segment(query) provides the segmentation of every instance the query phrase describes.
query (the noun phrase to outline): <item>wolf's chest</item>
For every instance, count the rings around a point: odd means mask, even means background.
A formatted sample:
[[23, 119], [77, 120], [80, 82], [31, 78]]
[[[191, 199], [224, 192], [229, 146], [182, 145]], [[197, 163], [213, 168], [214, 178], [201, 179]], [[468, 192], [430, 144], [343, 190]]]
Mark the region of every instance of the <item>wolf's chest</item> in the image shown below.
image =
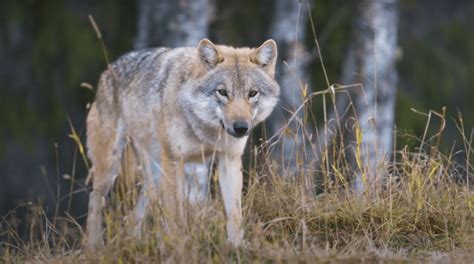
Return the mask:
[[168, 145], [172, 155], [175, 157], [184, 161], [200, 160], [212, 154], [212, 149], [206, 142], [202, 142], [197, 138], [189, 131], [189, 127], [186, 126], [185, 122], [175, 122], [169, 126], [167, 130]]

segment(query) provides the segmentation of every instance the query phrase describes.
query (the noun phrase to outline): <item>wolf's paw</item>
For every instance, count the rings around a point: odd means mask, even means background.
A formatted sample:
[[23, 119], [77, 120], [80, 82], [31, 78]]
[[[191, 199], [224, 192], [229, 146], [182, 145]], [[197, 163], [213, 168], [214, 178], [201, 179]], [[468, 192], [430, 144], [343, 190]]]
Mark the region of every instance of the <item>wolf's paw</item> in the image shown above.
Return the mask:
[[239, 228], [240, 229], [233, 229], [235, 230], [230, 229], [228, 230], [228, 234], [227, 243], [233, 246], [234, 247], [239, 247], [243, 245], [243, 234], [244, 234], [243, 230]]

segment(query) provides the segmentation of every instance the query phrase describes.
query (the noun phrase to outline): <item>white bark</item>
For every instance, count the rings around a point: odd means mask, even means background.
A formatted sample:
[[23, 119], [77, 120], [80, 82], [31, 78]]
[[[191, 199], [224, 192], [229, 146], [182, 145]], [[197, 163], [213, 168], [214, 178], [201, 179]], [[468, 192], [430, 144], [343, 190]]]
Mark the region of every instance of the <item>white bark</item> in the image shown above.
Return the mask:
[[355, 40], [354, 44], [357, 73], [353, 77], [354, 82], [361, 82], [365, 93], [359, 93], [355, 101], [362, 140], [360, 146], [360, 154], [362, 169], [356, 177], [354, 188], [357, 192], [362, 192], [368, 186], [373, 186], [379, 182], [385, 173], [383, 164], [391, 154], [392, 146], [392, 138], [394, 122], [394, 109], [397, 81], [396, 64], [398, 13], [398, 0], [367, 0], [362, 3], [354, 34]]
[[208, 15], [210, 6], [207, 0], [138, 0], [138, 12], [139, 16], [138, 25], [138, 34], [135, 39], [134, 48], [139, 49], [154, 46], [164, 46], [168, 47], [187, 46], [195, 46], [203, 38], [207, 37], [208, 33]]
[[[271, 136], [284, 126], [292, 114], [285, 110], [286, 109], [293, 111], [299, 107], [302, 103], [301, 90], [306, 83], [307, 75], [306, 69], [309, 62], [309, 55], [304, 45], [306, 34], [306, 27], [308, 20], [308, 13], [307, 6], [304, 1], [292, 0], [276, 0], [271, 31], [271, 37], [277, 42], [279, 55], [279, 61], [276, 72], [277, 79], [281, 88], [280, 103], [268, 122], [270, 133]], [[304, 148], [304, 138], [301, 125], [298, 122], [294, 121], [288, 125], [292, 133], [282, 137], [280, 143], [281, 149], [275, 150], [274, 155], [277, 159], [283, 155], [285, 161], [289, 161], [292, 167], [295, 165], [296, 152], [309, 154]], [[303, 120], [303, 113], [301, 110], [297, 115], [298, 119]]]

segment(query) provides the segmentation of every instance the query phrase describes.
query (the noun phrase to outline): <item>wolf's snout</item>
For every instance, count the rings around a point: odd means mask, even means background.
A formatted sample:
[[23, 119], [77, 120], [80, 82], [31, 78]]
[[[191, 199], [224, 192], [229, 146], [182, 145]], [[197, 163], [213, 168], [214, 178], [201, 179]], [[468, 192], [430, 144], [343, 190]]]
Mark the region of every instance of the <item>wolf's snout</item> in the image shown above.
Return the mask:
[[238, 121], [233, 123], [233, 129], [235, 133], [236, 136], [245, 136], [249, 129], [249, 124], [247, 122], [243, 121]]

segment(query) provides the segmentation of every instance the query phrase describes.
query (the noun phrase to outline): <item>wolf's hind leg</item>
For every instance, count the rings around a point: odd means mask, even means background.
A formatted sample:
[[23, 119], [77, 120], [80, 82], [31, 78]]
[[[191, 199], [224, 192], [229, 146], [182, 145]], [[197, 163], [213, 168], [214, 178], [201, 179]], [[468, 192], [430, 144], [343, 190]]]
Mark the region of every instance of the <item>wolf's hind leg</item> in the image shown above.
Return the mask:
[[120, 128], [111, 134], [103, 127], [98, 126], [95, 120], [89, 121], [88, 125], [89, 127], [88, 142], [91, 159], [93, 163], [92, 171], [93, 189], [89, 197], [89, 208], [87, 220], [87, 247], [91, 250], [95, 250], [103, 244], [103, 230], [102, 225], [103, 223], [102, 210], [105, 206], [105, 199], [112, 187], [120, 169], [120, 161], [123, 151], [125, 143], [125, 139]]
[[[102, 226], [103, 222], [102, 215], [102, 210], [105, 206], [105, 198], [110, 190], [112, 186], [114, 181], [114, 177], [112, 173], [108, 173], [105, 177], [108, 179], [103, 181], [94, 181], [93, 191], [90, 193], [89, 200], [89, 205], [87, 221], [87, 244], [88, 248], [94, 250], [98, 247], [103, 246], [103, 230]], [[103, 171], [95, 170], [94, 175], [107, 174]]]
[[158, 192], [157, 194], [159, 181], [162, 175], [162, 170], [158, 162], [154, 160], [144, 151], [140, 149], [137, 149], [134, 144], [134, 151], [136, 155], [140, 161], [140, 167], [142, 168], [144, 176], [143, 186], [142, 186], [137, 202], [133, 211], [133, 215], [135, 223], [134, 228], [134, 235], [139, 238], [141, 237], [142, 233], [143, 224], [148, 212], [149, 206], [151, 202], [155, 202], [157, 200]]

